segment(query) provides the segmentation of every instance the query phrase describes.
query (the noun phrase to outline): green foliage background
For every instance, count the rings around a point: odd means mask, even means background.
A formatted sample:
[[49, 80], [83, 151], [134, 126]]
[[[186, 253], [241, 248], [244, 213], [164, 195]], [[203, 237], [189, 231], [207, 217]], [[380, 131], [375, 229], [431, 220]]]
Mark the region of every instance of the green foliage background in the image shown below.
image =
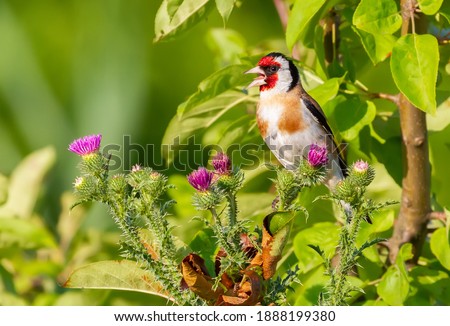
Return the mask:
[[[195, 134], [202, 144], [262, 143], [254, 127], [251, 105], [256, 100], [253, 93], [239, 105], [223, 110], [229, 103], [245, 96], [242, 92], [229, 92], [226, 84], [219, 80], [214, 94], [209, 87], [204, 98], [201, 93], [178, 107], [197, 91], [197, 85], [213, 73], [232, 64], [240, 64], [223, 72], [223, 76], [236, 76], [232, 86], [247, 80], [240, 74], [263, 54], [274, 50], [286, 53], [299, 38], [306, 46], [300, 48], [305, 86], [323, 107], [339, 137], [350, 144], [348, 158], [350, 162], [362, 157], [373, 162], [378, 175], [370, 189], [370, 196], [377, 200], [399, 199], [401, 179], [401, 143], [398, 114], [394, 105], [386, 100], [368, 98], [357, 87], [357, 80], [373, 93], [397, 93], [398, 89], [391, 74], [392, 63], [389, 58], [395, 41], [395, 36], [371, 34], [374, 27], [357, 20], [343, 26], [341, 50], [347, 54], [343, 62], [325, 67], [317, 38], [321, 31], [316, 17], [289, 25], [285, 34], [272, 1], [246, 0], [233, 10], [226, 24], [211, 0], [205, 9], [206, 19], [192, 18], [192, 28], [168, 42], [153, 43], [153, 39], [162, 37], [154, 28], [155, 16], [161, 1], [79, 0], [44, 0], [34, 1], [2, 0], [0, 7], [0, 202], [10, 183], [8, 203], [0, 208], [0, 304], [52, 305], [139, 304], [166, 304], [161, 298], [130, 292], [65, 290], [61, 286], [71, 270], [90, 262], [118, 258], [118, 232], [103, 206], [95, 205], [69, 213], [71, 185], [76, 175], [77, 158], [65, 149], [74, 138], [93, 133], [103, 134], [103, 144], [123, 144], [123, 135], [129, 135], [132, 143], [153, 144], [155, 150], [143, 157], [132, 151], [131, 160], [120, 169], [128, 170], [134, 162], [149, 165], [171, 156], [159, 149], [163, 141], [168, 142], [176, 135], [183, 137]], [[449, 304], [450, 284], [448, 254], [448, 229], [441, 227], [426, 244], [423, 258], [427, 267], [420, 266], [407, 273], [402, 264], [409, 256], [408, 248], [403, 248], [395, 265], [387, 268], [376, 249], [368, 250], [361, 261], [360, 278], [354, 281], [366, 291], [369, 300], [358, 304]], [[327, 190], [319, 188], [303, 195], [302, 200], [310, 212], [310, 220], [298, 216], [291, 244], [280, 268], [280, 275], [287, 267], [299, 263], [302, 284], [291, 298], [291, 304], [314, 304], [324, 280], [321, 260], [307, 244], [320, 244], [325, 252], [333, 253], [337, 235], [331, 203], [310, 204], [311, 199]], [[437, 108], [435, 115], [428, 115], [432, 177], [433, 207], [439, 210], [450, 207], [449, 168], [450, 107], [449, 46], [441, 46], [436, 96]], [[259, 222], [270, 209], [272, 198], [269, 170], [261, 168], [246, 171], [247, 182], [240, 196], [241, 215]], [[185, 242], [192, 238], [201, 225], [191, 220], [196, 213], [190, 205], [192, 192], [183, 176], [190, 171], [177, 171], [172, 167], [166, 172], [178, 189], [168, 194], [178, 202], [170, 221], [179, 227], [175, 231]], [[389, 237], [397, 210], [393, 208], [379, 214], [372, 226], [364, 225], [360, 242], [375, 235]], [[447, 0], [443, 6], [442, 24], [448, 29], [449, 6]], [[301, 11], [300, 2], [290, 1], [294, 18]], [[345, 9], [342, 16], [351, 22], [353, 12]], [[203, 107], [198, 107], [208, 96], [213, 100]], [[218, 111], [200, 113], [216, 104]], [[232, 157], [237, 164], [244, 162], [246, 158]], [[358, 1], [340, 1], [355, 7]], [[177, 119], [177, 108], [184, 116], [184, 120]], [[225, 6], [221, 12], [223, 16], [229, 15]], [[394, 279], [402, 284], [387, 284]], [[401, 285], [402, 291], [391, 291]], [[347, 110], [353, 108], [351, 117]]]

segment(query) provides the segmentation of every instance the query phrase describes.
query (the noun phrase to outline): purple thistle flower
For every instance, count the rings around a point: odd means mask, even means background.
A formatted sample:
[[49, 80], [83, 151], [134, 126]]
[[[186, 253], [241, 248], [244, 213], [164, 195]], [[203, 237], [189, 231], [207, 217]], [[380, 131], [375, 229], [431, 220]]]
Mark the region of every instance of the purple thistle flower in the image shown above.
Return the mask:
[[355, 162], [353, 166], [354, 171], [358, 173], [364, 173], [368, 170], [369, 166], [370, 165], [366, 162], [362, 160], [359, 160]]
[[229, 174], [230, 171], [232, 166], [230, 158], [224, 153], [220, 152], [213, 158], [212, 162], [214, 169], [218, 174], [223, 175]]
[[189, 183], [197, 190], [202, 192], [208, 190], [212, 182], [213, 178], [213, 173], [209, 171], [205, 168], [204, 167], [200, 167], [199, 169], [194, 171], [190, 174], [189, 174], [187, 178]]
[[102, 136], [101, 134], [96, 134], [98, 135], [91, 135], [80, 138], [73, 141], [69, 146], [68, 150], [72, 152], [81, 156], [83, 156], [91, 154], [98, 151], [100, 144]]
[[316, 167], [327, 164], [328, 160], [327, 152], [327, 148], [326, 147], [322, 147], [315, 144], [311, 144], [308, 154], [308, 161], [311, 166]]

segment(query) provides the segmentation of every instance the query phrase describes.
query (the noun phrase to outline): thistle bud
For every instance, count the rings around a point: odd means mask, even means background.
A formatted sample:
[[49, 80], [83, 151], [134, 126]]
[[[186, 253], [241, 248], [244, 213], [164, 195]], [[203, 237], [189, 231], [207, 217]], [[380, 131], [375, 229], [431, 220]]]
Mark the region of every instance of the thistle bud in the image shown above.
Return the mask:
[[193, 199], [193, 206], [198, 210], [209, 210], [216, 207], [218, 205], [219, 205], [222, 200], [223, 196], [219, 193], [215, 191], [212, 191], [206, 190], [204, 191], [198, 192], [194, 194]]
[[354, 202], [356, 198], [356, 194], [355, 192], [356, 188], [354, 184], [348, 178], [343, 180], [339, 181], [334, 190], [335, 195], [341, 200], [346, 201], [344, 202], [352, 203]]
[[117, 174], [119, 175], [114, 175], [110, 180], [108, 184], [108, 189], [111, 193], [116, 194], [122, 194], [122, 195], [126, 194], [127, 190], [128, 184], [123, 174]]
[[91, 176], [84, 176], [80, 177], [77, 177], [74, 182], [73, 185], [76, 193], [82, 198], [89, 198], [96, 195], [98, 191], [98, 185], [96, 179]]
[[213, 158], [212, 162], [215, 172], [220, 175], [228, 175], [230, 174], [232, 170], [232, 166], [230, 158], [224, 153], [220, 152]]
[[359, 186], [364, 187], [368, 186], [373, 180], [375, 176], [375, 172], [373, 168], [367, 162], [360, 160], [358, 160], [353, 164], [349, 170], [349, 176], [355, 185]]
[[297, 196], [301, 188], [299, 183], [295, 175], [290, 171], [282, 169], [284, 170], [278, 170], [277, 175], [276, 186], [278, 194], [280, 198], [279, 198], [284, 205], [290, 204]]

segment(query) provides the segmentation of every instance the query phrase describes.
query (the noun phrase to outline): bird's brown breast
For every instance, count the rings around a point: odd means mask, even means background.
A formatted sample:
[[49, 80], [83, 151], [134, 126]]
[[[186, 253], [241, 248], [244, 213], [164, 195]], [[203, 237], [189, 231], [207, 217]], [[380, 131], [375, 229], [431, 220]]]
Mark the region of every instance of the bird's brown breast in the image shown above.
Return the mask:
[[280, 133], [285, 134], [292, 134], [301, 131], [306, 127], [303, 120], [303, 114], [301, 108], [301, 97], [299, 89], [294, 88], [294, 89], [287, 93], [273, 95], [268, 98], [261, 99], [258, 110], [257, 121], [260, 132], [264, 139], [266, 136], [270, 122], [265, 118], [266, 114], [262, 114], [261, 110], [274, 110], [278, 112], [272, 112], [269, 116], [278, 116], [277, 128]]

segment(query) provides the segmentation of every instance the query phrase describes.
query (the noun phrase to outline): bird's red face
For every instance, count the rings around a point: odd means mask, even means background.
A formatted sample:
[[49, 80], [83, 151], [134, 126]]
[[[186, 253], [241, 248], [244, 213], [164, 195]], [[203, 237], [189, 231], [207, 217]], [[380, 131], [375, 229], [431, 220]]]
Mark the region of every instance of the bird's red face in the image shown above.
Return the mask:
[[261, 93], [283, 93], [287, 92], [295, 86], [299, 80], [298, 75], [298, 71], [294, 64], [286, 57], [280, 53], [273, 52], [260, 59], [257, 66], [245, 72], [259, 74], [247, 88], [259, 86]]
[[245, 73], [255, 73], [259, 76], [255, 78], [252, 83], [249, 84], [247, 88], [256, 86], [260, 86], [260, 91], [263, 91], [271, 89], [275, 87], [277, 83], [278, 79], [278, 71], [281, 67], [281, 63], [276, 60], [276, 57], [270, 56], [269, 55], [262, 58], [261, 59], [256, 67], [249, 70]]

